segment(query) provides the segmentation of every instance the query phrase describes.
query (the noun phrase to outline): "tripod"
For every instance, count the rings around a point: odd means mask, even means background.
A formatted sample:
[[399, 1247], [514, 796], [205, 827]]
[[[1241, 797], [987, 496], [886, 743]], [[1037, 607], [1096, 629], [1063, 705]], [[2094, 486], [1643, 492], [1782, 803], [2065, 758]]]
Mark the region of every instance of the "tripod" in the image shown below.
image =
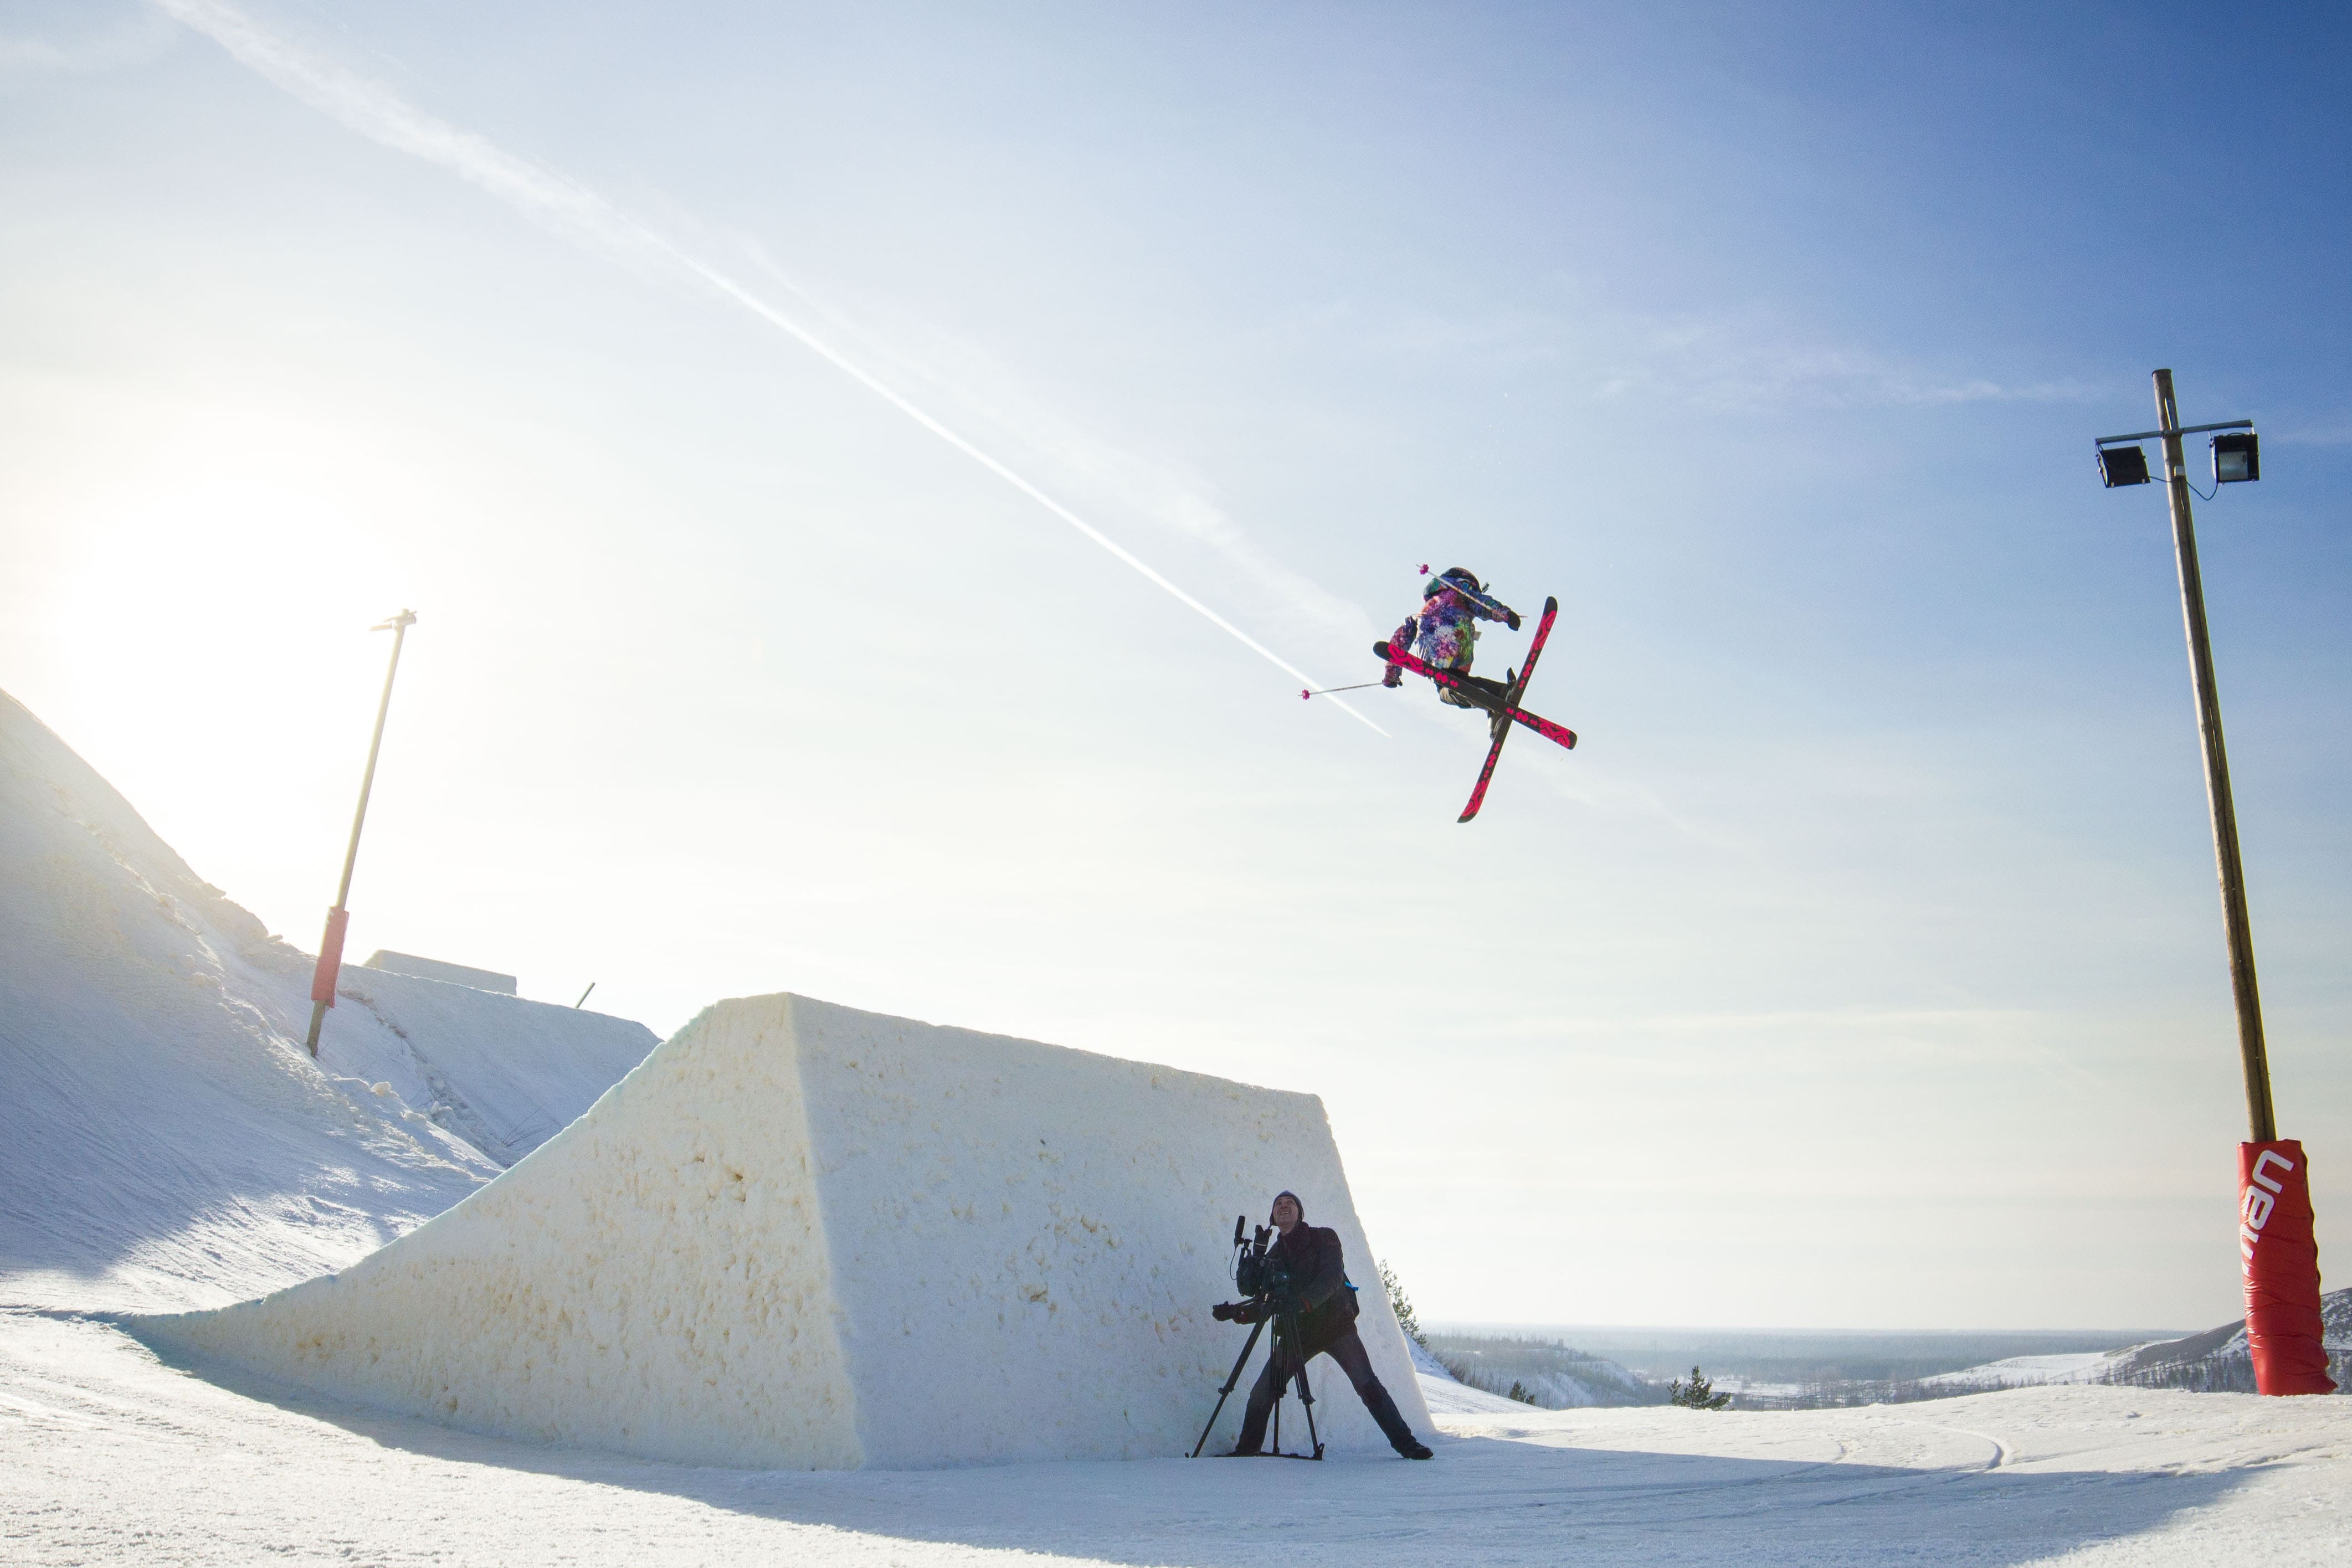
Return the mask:
[[[1199, 1458], [1224, 1405], [1236, 1385], [1263, 1331], [1271, 1323], [1275, 1331], [1269, 1349], [1270, 1359], [1278, 1362], [1287, 1349], [1295, 1351], [1301, 1342], [1295, 1311], [1257, 1319], [1228, 1377], [1219, 1391], [1220, 1396], [1191, 1457]], [[1295, 1375], [1309, 1431], [1311, 1455], [1282, 1455], [1279, 1430], [1281, 1395], [1289, 1379], [1277, 1386], [1271, 1434], [1275, 1456], [1321, 1460], [1325, 1450], [1317, 1434], [1313, 1414], [1314, 1399], [1308, 1381], [1305, 1356], [1297, 1358]]]

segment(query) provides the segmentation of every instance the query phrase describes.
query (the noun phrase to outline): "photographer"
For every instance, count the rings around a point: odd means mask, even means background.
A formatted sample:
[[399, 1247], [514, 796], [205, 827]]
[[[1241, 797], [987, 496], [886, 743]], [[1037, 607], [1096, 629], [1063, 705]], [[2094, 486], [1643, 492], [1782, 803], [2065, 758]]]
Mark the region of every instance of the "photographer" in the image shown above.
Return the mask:
[[1282, 1262], [1291, 1285], [1287, 1294], [1214, 1306], [1213, 1315], [1222, 1321], [1250, 1322], [1295, 1312], [1297, 1344], [1282, 1334], [1276, 1335], [1267, 1361], [1250, 1395], [1236, 1447], [1228, 1457], [1258, 1456], [1269, 1417], [1286, 1385], [1298, 1375], [1305, 1361], [1325, 1353], [1340, 1365], [1375, 1421], [1402, 1457], [1428, 1460], [1433, 1452], [1416, 1438], [1374, 1373], [1354, 1325], [1359, 1312], [1353, 1291], [1347, 1282], [1340, 1240], [1334, 1230], [1305, 1225], [1302, 1205], [1295, 1194], [1286, 1191], [1276, 1197], [1269, 1218], [1280, 1234], [1268, 1256]]

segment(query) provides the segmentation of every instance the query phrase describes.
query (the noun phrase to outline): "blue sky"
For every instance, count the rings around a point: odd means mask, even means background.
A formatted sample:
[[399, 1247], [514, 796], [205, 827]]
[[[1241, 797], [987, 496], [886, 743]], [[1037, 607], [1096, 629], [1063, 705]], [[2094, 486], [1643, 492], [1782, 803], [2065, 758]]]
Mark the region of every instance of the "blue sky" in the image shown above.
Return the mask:
[[[392, 608], [419, 611], [353, 897], [353, 940], [489, 966], [670, 1030], [717, 997], [786, 989], [1321, 1092], [1370, 1231], [1433, 1316], [1523, 1322], [2200, 1327], [2236, 1310], [2230, 1180], [2242, 1104], [2162, 497], [2098, 489], [2089, 438], [2153, 423], [2148, 371], [2173, 367], [2190, 419], [2258, 419], [2266, 476], [2199, 512], [2283, 1124], [2316, 1155], [2324, 1264], [2352, 1248], [2346, 721], [2352, 394], [2345, 389], [2348, 30], [2324, 8], [2014, 7], [1927, 18], [1885, 7], [1018, 7], [214, 5], [14, 5], [1, 25], [0, 681], [93, 761], [205, 875], [306, 946], [331, 893]], [[1584, 735], [1574, 756], [1518, 739], [1476, 824], [1454, 824], [1484, 747], [1477, 725], [1414, 694], [1361, 693], [1374, 734], [745, 306], [785, 315], [1320, 684], [1377, 676], [1366, 647], [1417, 600], [1416, 566], [1472, 565], [1519, 606], [1564, 605], [1530, 704]]]

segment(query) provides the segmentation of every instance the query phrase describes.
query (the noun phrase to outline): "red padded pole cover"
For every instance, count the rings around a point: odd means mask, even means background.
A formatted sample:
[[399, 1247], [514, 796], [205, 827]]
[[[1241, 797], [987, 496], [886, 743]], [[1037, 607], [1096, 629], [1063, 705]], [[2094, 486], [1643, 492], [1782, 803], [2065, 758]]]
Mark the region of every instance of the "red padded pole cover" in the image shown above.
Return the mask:
[[2279, 1140], [2239, 1145], [2240, 1235], [2247, 1309], [2247, 1333], [2258, 1392], [2267, 1396], [2332, 1394], [2336, 1386], [2328, 1375], [2320, 1305], [2320, 1283], [2305, 1156], [2298, 1140]]
[[341, 906], [330, 909], [321, 940], [321, 950], [315, 971], [310, 998], [315, 1003], [322, 1003], [331, 1008], [335, 1005], [335, 993], [348, 919], [348, 911]]

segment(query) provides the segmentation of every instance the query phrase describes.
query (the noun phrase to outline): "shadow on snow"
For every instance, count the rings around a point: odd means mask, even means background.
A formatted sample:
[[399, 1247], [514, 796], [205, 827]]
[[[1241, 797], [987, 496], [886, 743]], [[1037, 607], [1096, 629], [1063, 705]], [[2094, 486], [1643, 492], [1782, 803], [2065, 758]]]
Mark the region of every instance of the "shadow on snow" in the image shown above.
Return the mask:
[[1624, 1451], [1569, 1447], [1561, 1432], [1436, 1438], [1437, 1460], [1415, 1465], [1382, 1455], [1340, 1457], [1318, 1466], [1175, 1458], [1028, 1464], [912, 1471], [752, 1471], [672, 1465], [598, 1451], [489, 1437], [342, 1402], [251, 1373], [164, 1354], [164, 1363], [237, 1394], [337, 1427], [372, 1443], [435, 1459], [666, 1495], [756, 1518], [906, 1541], [1086, 1556], [1120, 1563], [1257, 1568], [1289, 1552], [1344, 1549], [1351, 1564], [1550, 1561], [1572, 1548], [1599, 1561], [1875, 1562], [2018, 1565], [2095, 1542], [2137, 1536], [2225, 1498], [2252, 1470], [2022, 1472], [1993, 1468], [1934, 1468]]

